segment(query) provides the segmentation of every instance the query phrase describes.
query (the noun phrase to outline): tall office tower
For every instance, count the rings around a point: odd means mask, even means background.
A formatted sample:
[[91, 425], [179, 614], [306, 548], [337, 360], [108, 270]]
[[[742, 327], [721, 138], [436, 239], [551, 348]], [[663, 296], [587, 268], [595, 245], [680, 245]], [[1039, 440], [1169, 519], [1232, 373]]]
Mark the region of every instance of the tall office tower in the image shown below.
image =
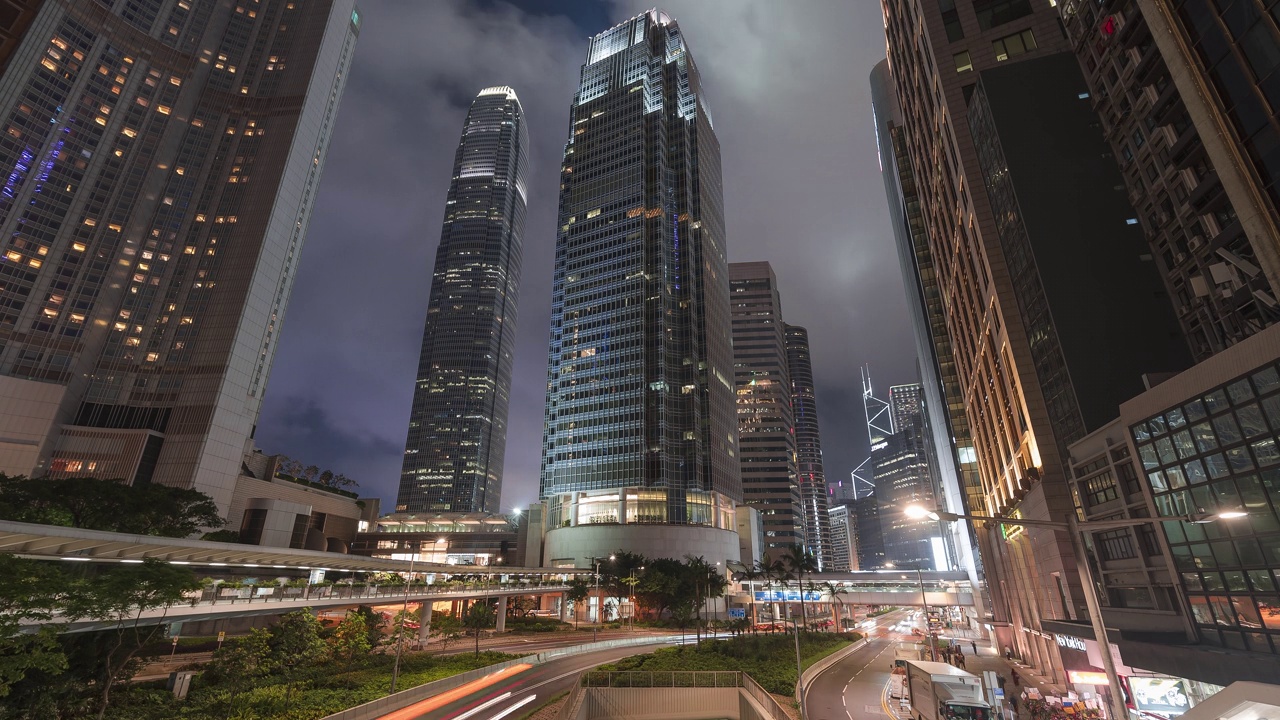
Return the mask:
[[[871, 72], [871, 87], [880, 161], [911, 322], [919, 360], [927, 435], [931, 441], [938, 501], [944, 509], [961, 515], [985, 507], [984, 494], [947, 321], [947, 315], [921, 210], [919, 191], [906, 147], [903, 117], [895, 94], [888, 60], [883, 60]], [[966, 523], [952, 523], [942, 529], [956, 564], [967, 573], [974, 588], [983, 588], [981, 556], [972, 528]], [[983, 615], [988, 604], [983, 592], [976, 592], [975, 607]]]
[[899, 431], [911, 422], [920, 422], [924, 411], [924, 403], [923, 388], [920, 383], [890, 386], [889, 403], [893, 418], [893, 427]]
[[852, 550], [851, 564], [856, 556], [857, 569], [863, 571], [880, 569], [884, 567], [885, 559], [885, 551], [880, 503], [874, 494], [867, 494], [852, 502], [856, 541]]
[[0, 154], [5, 179], [0, 202], [0, 467], [4, 473], [111, 478], [193, 487], [212, 496], [223, 513], [229, 509], [244, 450], [253, 433], [360, 24], [354, 0], [256, 2], [252, 9], [213, 0], [164, 3], [108, 2], [45, 2], [11, 58], [0, 84], [0, 110], [7, 118]]
[[676, 21], [654, 9], [592, 37], [571, 111], [571, 126], [563, 161], [553, 294], [541, 493], [549, 505], [545, 555], [552, 563], [583, 563], [621, 548], [659, 557], [705, 556], [710, 562], [739, 559], [733, 508], [742, 500], [738, 457], [729, 300], [719, 147], [701, 91], [699, 75]]
[[944, 570], [951, 569], [944, 550], [941, 560], [935, 556], [935, 539], [941, 540], [939, 523], [933, 520], [906, 517], [905, 509], [913, 505], [928, 508], [938, 507], [929, 460], [928, 439], [922, 428], [923, 422], [918, 413], [906, 420], [900, 431], [890, 436], [872, 454], [876, 486], [874, 496], [879, 507], [885, 560], [899, 567]]
[[[983, 514], [1015, 513], [1027, 518], [1060, 518], [1074, 510], [1064, 471], [1066, 445], [1109, 420], [1119, 402], [1142, 389], [1142, 373], [1176, 369], [1178, 343], [1155, 273], [1123, 196], [1113, 189], [1121, 183], [1096, 127], [1078, 71], [1073, 82], [1049, 56], [1066, 48], [1054, 7], [1044, 0], [980, 4], [889, 0], [884, 7], [895, 93], [902, 112], [903, 151], [915, 172], [921, 222], [935, 265], [925, 284], [937, 285], [942, 296], [983, 488]], [[1084, 615], [1084, 596], [1067, 537], [1034, 529], [1001, 538], [989, 523], [979, 531], [999, 642], [1053, 677], [1064, 677], [1061, 653], [1044, 632], [1042, 621]]]
[[806, 543], [804, 514], [801, 503], [801, 487], [797, 473], [797, 436], [793, 412], [792, 379], [789, 372], [786, 326], [783, 322], [776, 278], [768, 262], [745, 262], [729, 264], [733, 351], [743, 502], [760, 510], [765, 536], [764, 556], [768, 561], [779, 560], [791, 546]]
[[803, 506], [805, 545], [815, 556], [820, 570], [830, 566], [831, 527], [827, 510], [829, 502], [827, 484], [823, 467], [821, 443], [808, 334], [807, 329], [793, 325], [785, 325], [787, 362], [791, 385], [791, 402], [795, 421], [794, 432], [796, 441], [798, 482]]
[[1062, 20], [1089, 85], [1090, 99], [1121, 168], [1129, 196], [1197, 362], [1280, 320], [1280, 111], [1280, 58], [1274, 50], [1280, 42], [1280, 21], [1261, 7], [1273, 3], [1246, 1], [1230, 6], [1205, 0], [1189, 0], [1175, 9], [1165, 2], [1139, 0], [1112, 8], [1073, 0], [1061, 4]]
[[469, 110], [457, 150], [433, 275], [398, 496], [396, 512], [499, 512], [526, 204], [526, 177], [528, 170], [528, 133], [520, 102], [511, 87], [490, 87], [479, 92]]
[[827, 570], [831, 572], [849, 572], [859, 570], [855, 503], [851, 501], [834, 501], [828, 509], [831, 528], [831, 565]]

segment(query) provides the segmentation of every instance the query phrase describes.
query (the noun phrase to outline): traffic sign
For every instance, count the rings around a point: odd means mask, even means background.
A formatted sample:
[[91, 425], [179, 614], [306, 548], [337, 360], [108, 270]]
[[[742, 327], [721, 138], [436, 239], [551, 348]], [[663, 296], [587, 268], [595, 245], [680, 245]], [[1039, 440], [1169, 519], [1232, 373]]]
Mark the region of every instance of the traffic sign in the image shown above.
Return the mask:
[[728, 617], [735, 619], [744, 619], [746, 616], [746, 610], [742, 608], [729, 608], [728, 611]]

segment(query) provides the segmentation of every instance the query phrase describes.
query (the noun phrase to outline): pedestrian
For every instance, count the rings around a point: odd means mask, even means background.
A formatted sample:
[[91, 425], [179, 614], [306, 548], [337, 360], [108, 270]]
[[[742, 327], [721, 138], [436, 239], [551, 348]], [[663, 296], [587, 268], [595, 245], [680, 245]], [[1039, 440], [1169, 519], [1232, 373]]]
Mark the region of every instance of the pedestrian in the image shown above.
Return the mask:
[[1004, 653], [1006, 660], [1012, 661], [1012, 650], [1010, 646], [1006, 646]]
[[965, 669], [966, 665], [965, 664], [965, 657], [961, 654], [957, 654], [957, 666], [961, 669]]
[[1020, 686], [1020, 678], [1019, 674], [1016, 669], [1011, 669], [1011, 677], [1013, 682], [1016, 687]]
[[978, 654], [978, 650], [976, 646], [976, 642], [975, 641], [971, 641], [971, 646], [972, 652], [975, 656]]
[[1011, 695], [1010, 698], [1010, 704], [1016, 718], [1018, 714], [1018, 704], [1019, 706], [1017, 695]]

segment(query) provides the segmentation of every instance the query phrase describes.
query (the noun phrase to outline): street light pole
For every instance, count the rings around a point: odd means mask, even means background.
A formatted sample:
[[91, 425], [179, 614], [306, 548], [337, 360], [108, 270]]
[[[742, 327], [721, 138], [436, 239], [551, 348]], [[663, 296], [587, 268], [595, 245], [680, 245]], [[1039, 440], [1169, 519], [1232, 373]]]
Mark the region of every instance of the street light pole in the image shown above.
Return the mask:
[[[1133, 518], [1079, 523], [1074, 510], [1068, 516], [1067, 522], [1007, 518], [958, 514], [937, 510], [930, 510], [917, 506], [906, 508], [905, 515], [915, 518], [929, 517], [949, 521], [964, 520], [1030, 527], [1042, 527], [1069, 533], [1074, 557], [1086, 587], [1084, 593], [1095, 639], [1098, 643], [1110, 692], [1113, 720], [1127, 720], [1128, 712], [1111, 652], [1108, 634], [1102, 617], [1098, 587], [1088, 560], [1081, 534], [1081, 530], [1100, 530], [1139, 527], [1154, 523], [1158, 518]], [[1202, 523], [1218, 519], [1235, 519], [1246, 516], [1245, 512], [1229, 511], [1211, 515], [1162, 517], [1157, 520], [1180, 520], [1185, 522]]]
[[[395, 694], [397, 684], [404, 639], [404, 624], [407, 613], [407, 607], [413, 576], [413, 569], [417, 554], [410, 555], [409, 577], [406, 583], [406, 587], [400, 620], [396, 652], [389, 694]], [[420, 624], [423, 619], [420, 614]]]
[[925, 624], [925, 632], [929, 642], [931, 658], [936, 661], [938, 656], [936, 639], [933, 634], [930, 625], [929, 608], [921, 570], [918, 566], [916, 570], [922, 598], [922, 602]]
[[[597, 613], [595, 625], [593, 629], [593, 642], [598, 642], [598, 632], [603, 608], [603, 604], [599, 595], [600, 567], [602, 558], [593, 557], [595, 568], [595, 594], [597, 602]], [[607, 558], [611, 561], [615, 559], [614, 554]]]

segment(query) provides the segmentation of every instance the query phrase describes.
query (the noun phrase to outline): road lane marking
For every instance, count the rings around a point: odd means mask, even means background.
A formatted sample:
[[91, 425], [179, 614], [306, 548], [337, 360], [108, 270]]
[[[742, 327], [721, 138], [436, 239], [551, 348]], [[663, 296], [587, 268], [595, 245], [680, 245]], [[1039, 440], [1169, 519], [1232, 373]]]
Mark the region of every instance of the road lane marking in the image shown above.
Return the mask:
[[409, 720], [441, 708], [508, 677], [525, 671], [533, 667], [530, 663], [521, 663], [498, 671], [427, 699], [381, 716], [377, 720]]
[[497, 714], [492, 716], [489, 720], [499, 720], [527, 704], [537, 699], [536, 695], [530, 695], [530, 696], [516, 703], [510, 707]]
[[462, 714], [455, 716], [452, 720], [464, 720], [472, 716], [481, 711], [486, 709], [507, 699], [512, 696], [512, 692], [506, 692]]

